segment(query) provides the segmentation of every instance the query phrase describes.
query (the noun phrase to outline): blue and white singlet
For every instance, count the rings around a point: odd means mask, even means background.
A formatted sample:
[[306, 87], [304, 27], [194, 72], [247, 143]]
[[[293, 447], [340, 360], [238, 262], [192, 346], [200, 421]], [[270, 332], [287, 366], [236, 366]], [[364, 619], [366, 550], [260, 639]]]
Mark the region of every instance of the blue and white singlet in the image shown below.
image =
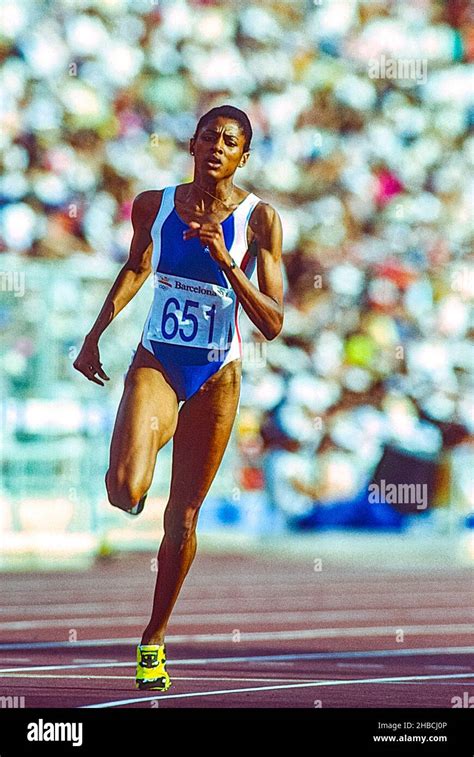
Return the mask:
[[[197, 237], [183, 241], [182, 234], [189, 227], [177, 213], [174, 202], [176, 186], [170, 186], [163, 189], [161, 205], [151, 229], [153, 247], [152, 260], [154, 298], [141, 337], [141, 344], [160, 361], [180, 401], [189, 399], [211, 376], [231, 361], [242, 356], [241, 339], [238, 322], [241, 306], [226, 276]], [[255, 270], [257, 258], [248, 251], [247, 232], [249, 217], [261, 199], [251, 192], [221, 224], [227, 250], [250, 280]]]

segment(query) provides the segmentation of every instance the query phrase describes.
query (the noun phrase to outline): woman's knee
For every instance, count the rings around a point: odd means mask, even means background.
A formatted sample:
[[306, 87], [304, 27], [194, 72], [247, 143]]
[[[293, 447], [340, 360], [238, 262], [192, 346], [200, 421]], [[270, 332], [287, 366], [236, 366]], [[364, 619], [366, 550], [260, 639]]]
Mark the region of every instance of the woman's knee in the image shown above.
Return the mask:
[[145, 478], [139, 479], [131, 476], [121, 475], [108, 469], [105, 479], [106, 487], [110, 504], [124, 510], [130, 510], [136, 505], [148, 491], [152, 482]]
[[201, 503], [194, 503], [184, 507], [176, 507], [169, 501], [164, 513], [164, 532], [166, 537], [176, 543], [183, 544], [193, 536], [195, 532]]

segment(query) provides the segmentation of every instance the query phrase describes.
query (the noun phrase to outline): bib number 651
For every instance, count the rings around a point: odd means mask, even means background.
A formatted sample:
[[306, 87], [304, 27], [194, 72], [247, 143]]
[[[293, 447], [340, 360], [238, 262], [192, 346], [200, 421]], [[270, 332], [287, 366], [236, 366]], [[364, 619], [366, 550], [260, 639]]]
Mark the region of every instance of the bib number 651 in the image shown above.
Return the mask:
[[[199, 303], [195, 301], [186, 299], [182, 315], [182, 322], [186, 321], [185, 325], [181, 325], [175, 311], [180, 309], [180, 303], [174, 296], [167, 300], [163, 309], [162, 316], [161, 329], [163, 337], [169, 340], [174, 339], [179, 330], [180, 339], [185, 342], [191, 342], [195, 339], [199, 326], [198, 318], [196, 314], [191, 311], [192, 307], [199, 310]], [[208, 342], [212, 341], [214, 329], [214, 323], [216, 307], [214, 303], [212, 306], [202, 309], [209, 314], [209, 327]], [[186, 334], [186, 328], [191, 324], [191, 332]]]

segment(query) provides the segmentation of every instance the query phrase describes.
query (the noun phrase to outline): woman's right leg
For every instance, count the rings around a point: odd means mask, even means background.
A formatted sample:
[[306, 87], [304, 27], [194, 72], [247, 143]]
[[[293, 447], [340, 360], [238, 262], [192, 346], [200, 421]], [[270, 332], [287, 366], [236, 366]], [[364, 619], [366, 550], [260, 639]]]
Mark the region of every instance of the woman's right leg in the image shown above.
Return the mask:
[[176, 429], [178, 418], [178, 399], [175, 392], [157, 366], [157, 360], [140, 345], [126, 376], [124, 390], [118, 410], [111, 442], [109, 468], [106, 475], [106, 485], [110, 504], [126, 511], [132, 510], [147, 493], [152, 481], [158, 451], [169, 441]]
[[179, 412], [179, 421], [173, 441], [173, 463], [169, 498], [164, 514], [164, 536], [158, 552], [158, 569], [151, 618], [142, 635], [142, 644], [163, 644], [167, 625], [183, 583], [194, 559], [197, 545], [196, 532], [198, 513], [218, 470], [229, 440], [237, 410], [240, 391], [241, 361], [236, 359], [224, 367], [205, 382], [198, 391], [185, 402]]

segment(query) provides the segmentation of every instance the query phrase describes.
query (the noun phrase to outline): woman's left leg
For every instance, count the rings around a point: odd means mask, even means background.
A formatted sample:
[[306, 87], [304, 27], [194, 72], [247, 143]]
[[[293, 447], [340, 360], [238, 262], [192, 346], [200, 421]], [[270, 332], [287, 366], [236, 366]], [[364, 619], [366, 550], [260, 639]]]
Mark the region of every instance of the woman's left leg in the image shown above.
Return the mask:
[[192, 564], [196, 551], [196, 528], [199, 509], [215, 477], [229, 440], [236, 414], [240, 392], [241, 374], [241, 359], [230, 362], [210, 378], [180, 409], [177, 427], [173, 439], [172, 475], [169, 498], [164, 515], [164, 535], [158, 553], [158, 570], [151, 618], [142, 636], [141, 644], [163, 644], [167, 625], [183, 582]]

